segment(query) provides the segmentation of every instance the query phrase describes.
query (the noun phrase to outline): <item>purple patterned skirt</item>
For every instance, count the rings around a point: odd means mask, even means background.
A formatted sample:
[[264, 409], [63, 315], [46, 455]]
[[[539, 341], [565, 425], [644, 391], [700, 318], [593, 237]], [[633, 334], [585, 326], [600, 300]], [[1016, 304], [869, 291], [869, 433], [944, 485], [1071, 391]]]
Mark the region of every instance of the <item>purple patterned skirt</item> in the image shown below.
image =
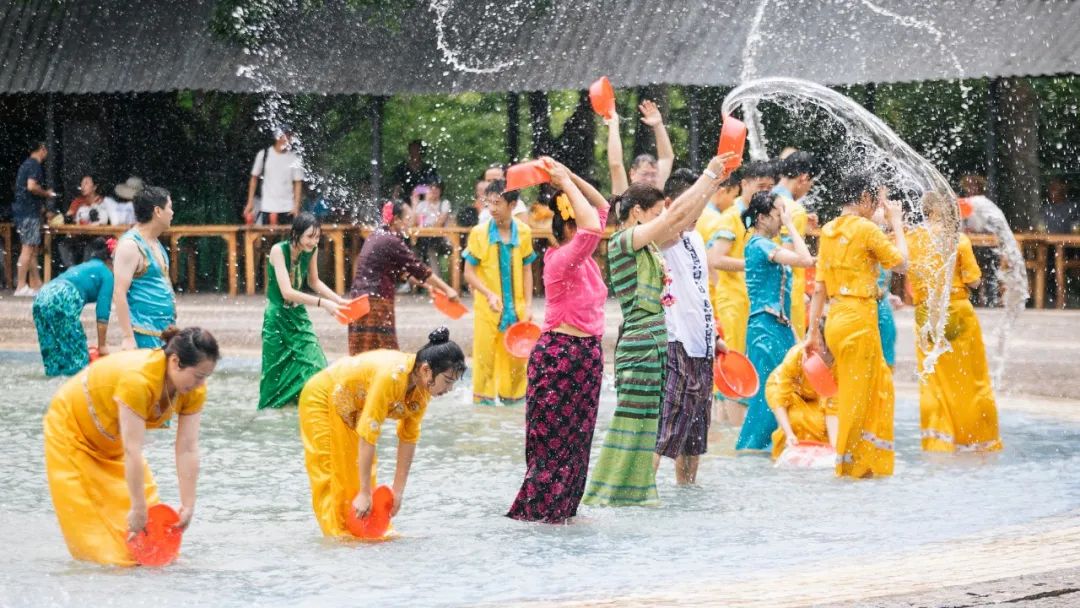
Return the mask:
[[596, 337], [578, 337], [552, 332], [542, 334], [532, 352], [528, 364], [528, 386], [526, 398], [526, 475], [520, 490], [507, 516], [518, 520], [560, 523], [575, 515], [585, 488], [591, 445], [596, 419], [603, 376], [603, 358], [600, 339]]

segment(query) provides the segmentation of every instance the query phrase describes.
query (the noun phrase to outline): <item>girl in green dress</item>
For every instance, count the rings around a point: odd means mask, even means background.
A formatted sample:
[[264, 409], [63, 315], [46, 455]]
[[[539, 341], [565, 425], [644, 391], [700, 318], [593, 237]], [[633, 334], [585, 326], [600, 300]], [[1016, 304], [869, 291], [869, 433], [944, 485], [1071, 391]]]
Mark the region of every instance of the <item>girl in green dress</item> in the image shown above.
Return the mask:
[[[293, 222], [289, 240], [278, 243], [271, 248], [268, 258], [267, 304], [262, 329], [262, 371], [260, 381], [260, 397], [258, 408], [279, 408], [288, 404], [295, 404], [304, 385], [309, 378], [326, 367], [327, 361], [318, 341], [304, 305], [315, 305], [325, 310], [332, 316], [336, 316], [347, 303], [319, 279], [317, 263], [317, 248], [321, 234], [320, 222], [311, 214], [306, 212], [298, 215]], [[305, 284], [314, 294], [301, 292]]]
[[675, 302], [667, 288], [668, 278], [660, 248], [671, 243], [683, 232], [692, 229], [709, 199], [730, 171], [723, 167], [730, 154], [714, 158], [696, 182], [665, 209], [665, 194], [651, 185], [633, 184], [615, 201], [620, 225], [609, 241], [608, 258], [611, 284], [624, 316], [615, 350], [615, 381], [617, 400], [614, 416], [605, 436], [603, 446], [583, 499], [584, 504], [608, 506], [654, 505], [658, 503], [653, 461], [658, 421], [663, 394], [667, 341], [664, 307]]

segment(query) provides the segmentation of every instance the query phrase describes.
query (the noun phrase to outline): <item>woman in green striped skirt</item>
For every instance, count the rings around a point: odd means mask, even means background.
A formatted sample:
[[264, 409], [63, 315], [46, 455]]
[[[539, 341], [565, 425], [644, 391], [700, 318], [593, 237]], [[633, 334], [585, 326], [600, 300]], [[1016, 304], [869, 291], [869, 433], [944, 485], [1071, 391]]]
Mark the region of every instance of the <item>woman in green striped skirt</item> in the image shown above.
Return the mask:
[[610, 280], [624, 316], [615, 352], [616, 409], [583, 499], [584, 504], [598, 506], [645, 506], [658, 504], [653, 463], [658, 418], [661, 406], [667, 345], [664, 306], [675, 302], [667, 289], [668, 279], [660, 248], [673, 242], [683, 231], [692, 229], [709, 199], [729, 172], [723, 165], [729, 155], [714, 158], [698, 180], [666, 209], [661, 203], [667, 200], [663, 192], [650, 185], [635, 182], [614, 201], [620, 223], [619, 230], [611, 238], [608, 250]]

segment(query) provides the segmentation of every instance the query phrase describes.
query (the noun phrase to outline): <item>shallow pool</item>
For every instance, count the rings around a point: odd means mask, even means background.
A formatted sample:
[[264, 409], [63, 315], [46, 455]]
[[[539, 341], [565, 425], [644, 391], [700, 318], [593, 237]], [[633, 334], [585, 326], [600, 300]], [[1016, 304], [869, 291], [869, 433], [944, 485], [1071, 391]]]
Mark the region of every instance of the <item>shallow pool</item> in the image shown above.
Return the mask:
[[[764, 456], [732, 456], [733, 430], [714, 431], [699, 473], [699, 488], [676, 489], [670, 462], [663, 465], [658, 481], [663, 502], [660, 508], [607, 509], [583, 507], [573, 525], [523, 524], [503, 517], [517, 491], [524, 469], [522, 409], [473, 409], [465, 387], [431, 405], [393, 542], [365, 545], [324, 540], [312, 515], [295, 410], [256, 413], [257, 361], [225, 360], [212, 380], [204, 417], [198, 509], [179, 561], [165, 569], [116, 569], [76, 562], [69, 558], [53, 514], [44, 473], [41, 418], [60, 380], [43, 379], [37, 356], [0, 352], [2, 404], [0, 420], [0, 605], [156, 606], [175, 605], [313, 605], [444, 606], [535, 599], [602, 598], [746, 578], [756, 570], [809, 562], [820, 557], [867, 559], [877, 550], [913, 548], [1076, 509], [1080, 504], [1079, 427], [1004, 411], [1001, 419], [1006, 450], [995, 457], [928, 458], [918, 450], [917, 408], [913, 402], [897, 403], [897, 473], [889, 480], [854, 482], [834, 479], [829, 471], [797, 472], [775, 470]], [[170, 430], [151, 432], [148, 456], [165, 502], [177, 503]], [[604, 394], [593, 453], [595, 459], [614, 404], [610, 386]], [[394, 436], [389, 428], [380, 455], [383, 476], [392, 476]]]

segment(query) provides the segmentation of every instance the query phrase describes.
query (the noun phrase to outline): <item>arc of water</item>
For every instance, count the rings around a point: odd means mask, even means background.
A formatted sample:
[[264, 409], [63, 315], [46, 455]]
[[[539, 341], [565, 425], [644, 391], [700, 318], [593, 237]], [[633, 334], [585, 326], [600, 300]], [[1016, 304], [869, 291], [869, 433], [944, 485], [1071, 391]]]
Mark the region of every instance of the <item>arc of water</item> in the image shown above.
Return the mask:
[[[767, 7], [770, 0], [761, 0], [755, 11], [742, 56], [742, 64], [740, 74], [740, 83], [746, 83], [757, 76], [756, 72], [755, 59], [762, 40], [762, 25]], [[759, 112], [755, 101], [748, 101], [742, 105], [744, 121], [747, 127], [747, 138], [750, 144], [750, 155], [752, 159], [759, 160], [767, 159], [767, 141]]]
[[447, 13], [452, 7], [452, 0], [430, 0], [429, 8], [435, 15], [434, 23], [436, 32], [436, 44], [445, 61], [457, 71], [475, 74], [487, 74], [500, 72], [514, 65], [514, 60], [503, 61], [484, 67], [469, 65], [460, 59], [459, 52], [451, 48], [446, 39], [446, 30], [445, 21]]
[[919, 193], [920, 200], [911, 202], [923, 211], [924, 223], [928, 226], [938, 262], [934, 264], [927, 305], [927, 320], [918, 333], [921, 348], [926, 355], [922, 371], [924, 376], [932, 371], [938, 357], [951, 349], [944, 336], [952, 277], [956, 260], [959, 229], [959, 215], [955, 195], [945, 178], [924, 158], [917, 153], [880, 119], [852, 100], [822, 85], [799, 79], [773, 77], [753, 80], [740, 85], [730, 92], [723, 102], [722, 109], [726, 114], [750, 102], [770, 101], [793, 109], [804, 104], [810, 104], [824, 112], [832, 120], [844, 128], [853, 148], [858, 148], [868, 156], [864, 163], [902, 189]]

